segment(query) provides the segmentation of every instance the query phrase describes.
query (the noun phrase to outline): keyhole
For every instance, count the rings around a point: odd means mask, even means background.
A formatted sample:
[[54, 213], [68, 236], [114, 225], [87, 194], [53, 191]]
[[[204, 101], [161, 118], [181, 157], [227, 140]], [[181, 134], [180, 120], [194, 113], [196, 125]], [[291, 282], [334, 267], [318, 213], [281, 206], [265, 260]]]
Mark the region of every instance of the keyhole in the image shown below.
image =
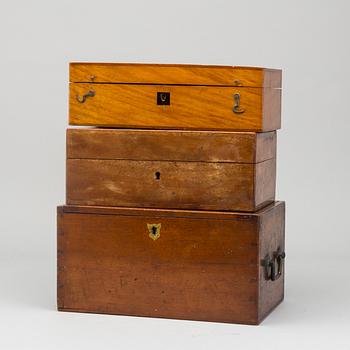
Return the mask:
[[160, 173], [158, 170], [155, 174], [155, 176], [156, 180], [160, 180]]
[[157, 92], [157, 105], [170, 105], [170, 92]]
[[155, 235], [157, 234], [157, 227], [153, 226], [152, 229], [152, 234]]

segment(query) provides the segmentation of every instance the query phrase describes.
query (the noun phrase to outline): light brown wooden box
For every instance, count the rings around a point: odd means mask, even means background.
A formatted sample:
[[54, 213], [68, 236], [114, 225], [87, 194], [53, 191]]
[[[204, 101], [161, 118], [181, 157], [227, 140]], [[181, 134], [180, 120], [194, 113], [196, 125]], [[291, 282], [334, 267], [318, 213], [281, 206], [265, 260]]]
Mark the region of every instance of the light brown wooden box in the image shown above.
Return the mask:
[[170, 210], [68, 206], [58, 207], [58, 310], [172, 318], [252, 324], [259, 324], [284, 298], [284, 202], [277, 202], [255, 213], [247, 213]]
[[[71, 63], [70, 72], [69, 121], [71, 125], [84, 125], [112, 127], [163, 129], [229, 130], [268, 131], [279, 129], [281, 124], [281, 71], [277, 70], [251, 67], [184, 65], [90, 63]], [[170, 94], [162, 102], [165, 93]]]
[[112, 206], [209, 210], [254, 211], [274, 201], [275, 197], [276, 167], [276, 132], [259, 133], [247, 132], [183, 131], [159, 130], [103, 129], [67, 129], [67, 163], [66, 194], [67, 204], [74, 205]]

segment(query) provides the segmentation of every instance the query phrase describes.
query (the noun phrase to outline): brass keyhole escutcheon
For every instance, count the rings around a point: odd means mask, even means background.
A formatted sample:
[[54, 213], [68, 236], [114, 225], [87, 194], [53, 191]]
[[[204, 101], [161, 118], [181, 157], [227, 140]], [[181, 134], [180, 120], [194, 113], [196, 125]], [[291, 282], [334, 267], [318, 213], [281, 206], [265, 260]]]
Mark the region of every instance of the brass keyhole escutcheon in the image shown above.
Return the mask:
[[157, 224], [147, 224], [148, 234], [149, 232], [149, 237], [153, 240], [157, 240], [160, 236], [161, 223]]
[[157, 105], [170, 105], [170, 92], [157, 92]]

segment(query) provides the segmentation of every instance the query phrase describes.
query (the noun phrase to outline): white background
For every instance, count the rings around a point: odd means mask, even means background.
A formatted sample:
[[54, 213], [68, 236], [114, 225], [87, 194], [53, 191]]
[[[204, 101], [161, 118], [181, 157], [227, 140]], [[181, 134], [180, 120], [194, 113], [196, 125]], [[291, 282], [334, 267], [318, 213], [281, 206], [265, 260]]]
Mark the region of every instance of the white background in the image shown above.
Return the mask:
[[[1, 195], [0, 228], [0, 349], [226, 349], [350, 349], [350, 344], [349, 200], [350, 54], [350, 6], [347, 0], [289, 1], [278, 0], [177, 1], [106, 1], [102, 0], [10, 1], [0, 0], [0, 113], [1, 123], [0, 146], [0, 191]], [[65, 131], [67, 121], [68, 65], [70, 61], [142, 62], [165, 63], [191, 63], [259, 66], [283, 69], [283, 126], [278, 135], [278, 198], [287, 201], [286, 249], [287, 253], [286, 301], [259, 327], [211, 323], [67, 313], [60, 313], [55, 310], [56, 267], [55, 206], [64, 203]]]

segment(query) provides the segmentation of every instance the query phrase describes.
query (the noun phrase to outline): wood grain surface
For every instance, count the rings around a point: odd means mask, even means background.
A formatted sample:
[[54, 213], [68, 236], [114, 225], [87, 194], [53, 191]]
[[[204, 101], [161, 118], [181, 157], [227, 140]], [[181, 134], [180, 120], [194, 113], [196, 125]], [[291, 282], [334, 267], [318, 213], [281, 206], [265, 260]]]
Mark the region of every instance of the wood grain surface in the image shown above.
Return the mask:
[[276, 159], [270, 159], [272, 160], [267, 160], [256, 164], [254, 168], [254, 176], [255, 176], [253, 188], [254, 188], [254, 203], [258, 204], [255, 210], [259, 207], [263, 206], [272, 201], [274, 201], [275, 197], [276, 177]]
[[67, 130], [67, 159], [108, 159], [170, 161], [224, 162], [247, 163], [257, 163], [276, 157], [276, 132], [257, 133], [251, 132], [224, 132], [202, 131], [143, 130], [131, 129], [118, 129], [76, 128]]
[[[259, 323], [262, 315], [258, 310], [264, 310], [263, 315], [280, 301], [279, 292], [275, 293], [275, 287], [280, 289], [281, 285], [271, 281], [261, 282], [260, 254], [266, 250], [271, 239], [269, 232], [282, 242], [281, 230], [284, 211], [279, 209], [284, 204], [279, 202], [252, 214], [228, 213], [212, 213], [184, 211], [172, 211], [91, 207], [58, 207], [58, 310], [188, 319], [253, 324]], [[149, 238], [148, 223], [161, 225], [160, 237], [156, 240]], [[267, 215], [267, 223], [272, 214], [274, 224], [261, 224]], [[260, 231], [266, 228], [263, 239]], [[266, 311], [261, 303], [268, 303]], [[260, 299], [267, 287], [264, 299]]]
[[70, 63], [70, 82], [122, 83], [161, 84], [215, 85], [230, 86], [264, 87], [281, 88], [281, 70], [252, 67], [248, 67], [196, 65], [156, 64], [105, 63], [78, 63]]
[[189, 131], [125, 130], [69, 129], [67, 133], [67, 204], [85, 205], [190, 209], [254, 211], [274, 200], [275, 192], [276, 168], [275, 158], [276, 150], [276, 132], [265, 133], [195, 132]]
[[[69, 112], [69, 124], [76, 125], [133, 128], [170, 129], [224, 130], [269, 131], [279, 129], [281, 117], [281, 90], [268, 88], [226, 87], [163, 85], [115, 84], [100, 84], [70, 83]], [[170, 105], [157, 105], [157, 92], [165, 92], [170, 93]], [[235, 114], [232, 110], [234, 106], [234, 94], [240, 94], [240, 108], [245, 109], [243, 114]], [[87, 98], [84, 103], [78, 102], [77, 96], [81, 97], [92, 89], [96, 95]]]
[[236, 212], [196, 210], [161, 209], [139, 208], [108, 207], [98, 206], [65, 205], [61, 207], [64, 213], [69, 213], [95, 214], [108, 215], [124, 215], [133, 216], [162, 217], [186, 218], [211, 219], [225, 219], [250, 220], [254, 217], [258, 217], [283, 202], [277, 201], [254, 212]]
[[67, 159], [66, 204], [83, 205], [164, 208], [191, 209], [254, 211], [263, 206], [274, 201], [275, 191], [275, 159], [271, 159], [258, 164], [258, 168], [253, 164], [226, 163], [147, 161], [84, 159]]
[[[259, 261], [262, 262], [266, 255], [272, 256], [279, 248], [283, 253], [285, 250], [285, 202], [280, 202], [282, 203], [273, 210], [266, 210], [264, 215], [259, 217], [260, 234], [259, 239]], [[278, 279], [272, 282], [271, 280], [266, 280], [264, 276], [264, 270], [261, 268], [259, 272], [259, 321], [261, 322], [279, 303], [283, 301], [284, 295], [284, 290], [285, 268], [283, 265], [282, 276]]]

